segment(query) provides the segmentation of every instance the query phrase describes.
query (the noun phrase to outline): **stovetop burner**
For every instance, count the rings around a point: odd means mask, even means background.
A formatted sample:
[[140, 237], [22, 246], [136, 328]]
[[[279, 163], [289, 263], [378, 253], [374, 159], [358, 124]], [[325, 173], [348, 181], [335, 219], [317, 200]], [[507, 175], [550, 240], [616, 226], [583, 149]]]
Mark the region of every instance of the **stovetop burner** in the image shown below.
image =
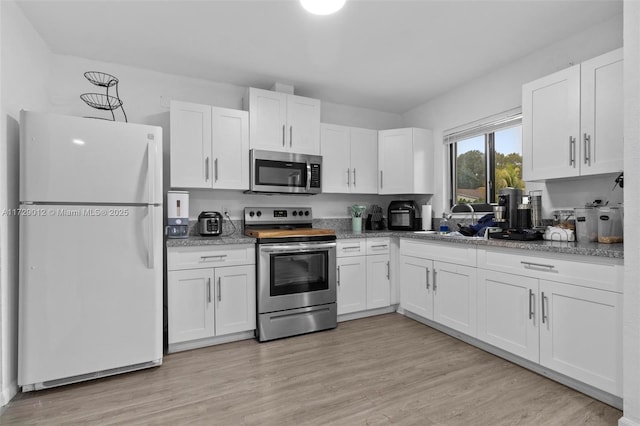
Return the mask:
[[335, 239], [335, 231], [331, 229], [313, 228], [312, 223], [312, 211], [310, 207], [246, 207], [244, 210], [244, 234], [253, 237], [258, 238], [258, 243], [262, 243], [280, 241], [294, 242], [309, 241], [326, 241]]

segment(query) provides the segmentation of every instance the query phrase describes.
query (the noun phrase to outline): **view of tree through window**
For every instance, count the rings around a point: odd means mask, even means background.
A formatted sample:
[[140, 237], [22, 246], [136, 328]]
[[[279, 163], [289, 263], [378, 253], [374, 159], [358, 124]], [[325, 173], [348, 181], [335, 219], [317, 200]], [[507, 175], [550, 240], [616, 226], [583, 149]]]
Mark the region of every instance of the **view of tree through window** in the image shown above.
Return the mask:
[[[518, 125], [458, 141], [452, 145], [452, 150], [455, 174], [454, 178], [455, 186], [455, 191], [453, 199], [455, 203], [488, 203], [496, 201], [499, 189], [509, 187], [524, 189], [524, 183], [522, 179], [522, 145], [521, 126]], [[491, 188], [488, 192], [487, 188]]]

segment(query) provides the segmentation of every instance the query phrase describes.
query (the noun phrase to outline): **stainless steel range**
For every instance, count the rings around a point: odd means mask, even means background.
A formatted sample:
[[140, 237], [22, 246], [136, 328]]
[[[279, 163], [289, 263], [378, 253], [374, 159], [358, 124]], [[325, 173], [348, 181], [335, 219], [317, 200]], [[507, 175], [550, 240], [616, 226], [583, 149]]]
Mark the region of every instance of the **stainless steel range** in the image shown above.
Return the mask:
[[335, 232], [330, 229], [312, 228], [312, 219], [311, 208], [298, 208], [249, 207], [244, 209], [244, 224], [245, 234], [256, 238], [257, 288], [257, 326], [256, 337], [261, 342], [306, 333], [334, 328], [337, 324], [336, 291], [336, 251]]

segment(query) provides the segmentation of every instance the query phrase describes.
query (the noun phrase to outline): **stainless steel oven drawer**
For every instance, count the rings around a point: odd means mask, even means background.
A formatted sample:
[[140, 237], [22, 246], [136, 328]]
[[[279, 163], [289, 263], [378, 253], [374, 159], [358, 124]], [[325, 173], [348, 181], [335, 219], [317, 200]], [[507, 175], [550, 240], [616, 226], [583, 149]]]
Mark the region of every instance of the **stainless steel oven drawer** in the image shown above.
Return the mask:
[[337, 327], [337, 310], [336, 303], [321, 305], [262, 314], [258, 314], [258, 339], [260, 342], [333, 328]]

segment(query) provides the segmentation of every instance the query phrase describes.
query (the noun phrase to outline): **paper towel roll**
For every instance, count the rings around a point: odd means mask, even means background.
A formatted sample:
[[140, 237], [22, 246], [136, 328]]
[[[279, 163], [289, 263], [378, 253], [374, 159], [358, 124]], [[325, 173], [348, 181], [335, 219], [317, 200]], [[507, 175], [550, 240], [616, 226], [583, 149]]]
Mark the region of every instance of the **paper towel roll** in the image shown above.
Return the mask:
[[422, 226], [422, 230], [429, 231], [427, 230], [432, 230], [432, 206], [430, 205], [422, 205], [421, 208]]

